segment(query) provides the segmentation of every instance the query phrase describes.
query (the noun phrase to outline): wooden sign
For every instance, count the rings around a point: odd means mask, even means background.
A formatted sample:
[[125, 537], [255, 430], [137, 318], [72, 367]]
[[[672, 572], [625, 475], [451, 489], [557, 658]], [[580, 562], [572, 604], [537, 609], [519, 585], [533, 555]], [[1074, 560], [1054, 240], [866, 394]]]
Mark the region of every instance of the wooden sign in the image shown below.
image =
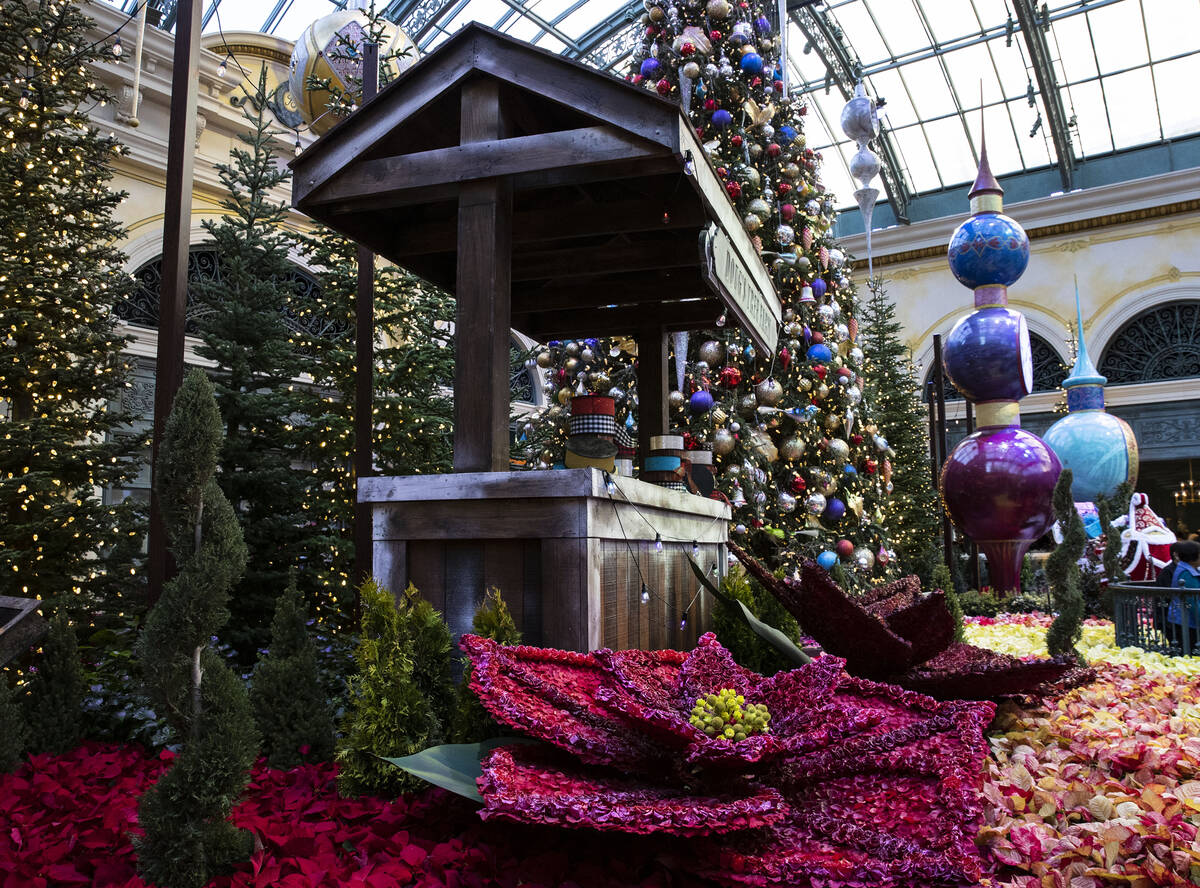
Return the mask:
[[757, 283], [725, 231], [714, 223], [700, 234], [700, 246], [707, 282], [735, 314], [745, 329], [764, 352], [773, 354], [777, 346], [781, 313], [779, 301], [773, 290], [765, 293]]

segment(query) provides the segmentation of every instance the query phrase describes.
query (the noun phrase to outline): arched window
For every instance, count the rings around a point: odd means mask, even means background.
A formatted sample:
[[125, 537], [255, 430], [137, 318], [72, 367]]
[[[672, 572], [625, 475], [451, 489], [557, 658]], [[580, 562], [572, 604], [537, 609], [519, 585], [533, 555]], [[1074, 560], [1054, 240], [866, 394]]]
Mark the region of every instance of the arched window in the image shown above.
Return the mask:
[[1110, 384], [1138, 383], [1200, 376], [1200, 300], [1187, 300], [1162, 304], [1136, 315], [1121, 328], [1105, 347], [1099, 368]]
[[[1069, 369], [1055, 348], [1036, 333], [1030, 332], [1030, 342], [1033, 372], [1033, 392], [1056, 391], [1068, 374]], [[963, 396], [945, 379], [945, 401], [963, 400]], [[928, 401], [933, 389], [933, 374], [932, 367], [926, 378], [923, 396], [923, 400]]]
[[[297, 266], [292, 266], [285, 281], [295, 294], [282, 308], [289, 329], [316, 337], [332, 339], [347, 335], [350, 329], [313, 310], [305, 310], [320, 296], [320, 287], [313, 277]], [[130, 324], [157, 329], [159, 323], [162, 279], [162, 257], [143, 264], [134, 274], [139, 286], [130, 297], [117, 305], [115, 311], [118, 317]], [[192, 286], [199, 282], [221, 282], [222, 276], [218, 252], [210, 246], [197, 246], [190, 249], [187, 274], [189, 286], [185, 316], [185, 332], [194, 335], [198, 332], [196, 321], [206, 310], [198, 301]]]

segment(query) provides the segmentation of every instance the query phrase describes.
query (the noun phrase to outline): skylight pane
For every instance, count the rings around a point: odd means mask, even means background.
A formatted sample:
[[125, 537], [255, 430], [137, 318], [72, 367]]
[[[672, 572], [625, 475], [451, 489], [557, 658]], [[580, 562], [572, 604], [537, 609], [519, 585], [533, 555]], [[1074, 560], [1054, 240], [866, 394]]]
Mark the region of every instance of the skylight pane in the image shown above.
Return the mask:
[[970, 146], [967, 140], [961, 119], [956, 116], [926, 123], [925, 128], [927, 139], [936, 149], [935, 160], [938, 166], [943, 184], [949, 186], [973, 180], [977, 171]]
[[[911, 0], [863, 0], [879, 23], [880, 34], [894, 56], [899, 56], [930, 47], [930, 40], [924, 29], [919, 16]], [[846, 32], [850, 40], [855, 40], [854, 32], [847, 28]]]
[[[858, 186], [851, 178], [846, 164], [853, 151], [848, 155], [836, 148], [836, 146], [822, 152], [823, 161], [818, 170], [818, 179], [834, 197], [834, 204], [836, 208], [852, 207], [856, 205], [853, 193]], [[882, 191], [882, 185], [877, 176], [871, 184]], [[846, 143], [853, 149], [852, 143]]]
[[[219, 6], [216, 14], [211, 17], [207, 26], [204, 30], [205, 33], [217, 33], [220, 29], [225, 32], [238, 31], [259, 31], [274, 5], [242, 2], [226, 2]], [[327, 0], [321, 0], [327, 11], [332, 11], [333, 7]]]
[[1050, 165], [1055, 162], [1044, 117], [1042, 125], [1034, 135], [1030, 137], [1030, 132], [1041, 108], [1040, 101], [1037, 109], [1031, 108], [1023, 101], [1009, 103], [1010, 111], [1017, 128], [1017, 143], [1024, 159], [1025, 167], [1029, 169]]
[[[334, 11], [336, 7], [328, 0], [293, 0], [290, 6], [271, 32], [274, 36], [294, 41], [316, 20]], [[243, 2], [223, 3], [219, 9], [222, 14], [222, 27], [229, 31], [229, 26], [224, 13], [231, 7], [259, 5], [260, 15], [259, 27], [270, 11], [269, 4], [252, 4]]]
[[788, 53], [800, 75], [801, 81], [810, 83], [824, 78], [827, 69], [818, 52], [810, 48], [808, 52], [803, 51], [809, 42], [803, 32], [793, 21], [789, 24], [788, 39]]
[[938, 172], [930, 153], [923, 134], [919, 125], [891, 131], [891, 136], [902, 156], [901, 161], [908, 173], [913, 189], [917, 192], [936, 190], [942, 187]]
[[863, 4], [860, 0], [837, 8], [834, 15], [845, 36], [845, 40], [851, 44], [860, 61], [867, 66], [889, 59], [890, 55], [879, 32]]
[[881, 114], [886, 115], [892, 126], [898, 127], [915, 123], [918, 119], [898, 70], [895, 69], [872, 75], [869, 79], [872, 94], [885, 99], [886, 103]]
[[979, 107], [979, 84], [982, 79], [984, 104], [1003, 101], [1005, 97], [996, 76], [987, 44], [978, 44], [947, 53], [942, 57], [963, 107]]
[[1196, 50], [1200, 31], [1200, 5], [1193, 0], [1149, 0], [1145, 5], [1145, 25], [1148, 34], [1151, 58], [1157, 60]]
[[[968, 0], [976, 9], [979, 18], [985, 27], [992, 27], [1004, 24], [1009, 13], [1008, 5], [1005, 0]], [[942, 4], [938, 3], [939, 11]]]
[[1023, 93], [1029, 80], [1029, 76], [1019, 47], [1021, 45], [1019, 36], [1014, 36], [1013, 46], [1007, 46], [1003, 37], [988, 41], [986, 45], [992, 58], [992, 62], [998, 74], [1006, 98], [1012, 98]]
[[1192, 55], [1185, 58], [1158, 64], [1152, 68], [1156, 85], [1160, 112], [1165, 138], [1172, 138], [1200, 131], [1200, 104], [1196, 99], [1196, 85], [1200, 83], [1200, 55]]
[[[1000, 175], [1020, 170], [1026, 166], [1019, 149], [1019, 142], [1014, 131], [1013, 123], [1007, 105], [998, 105], [984, 109], [984, 116], [986, 126], [987, 146], [990, 166], [995, 174]], [[969, 125], [978, 145], [978, 113], [972, 113], [969, 118]]]
[[1150, 68], [1142, 68], [1127, 73], [1104, 78], [1103, 85], [1109, 109], [1110, 123], [1112, 127], [1114, 147], [1118, 149], [1160, 140], [1161, 136]]
[[940, 43], [958, 39], [968, 35], [979, 35], [981, 30], [973, 8], [969, 2], [955, 2], [947, 3], [936, 0], [918, 0], [925, 11], [928, 22], [935, 38]]
[[1072, 83], [1097, 75], [1096, 57], [1093, 51], [1088, 31], [1088, 25], [1085, 14], [1056, 21], [1052, 26], [1051, 52], [1057, 50], [1067, 81]]
[[576, 10], [564, 19], [560, 26], [564, 32], [578, 39], [589, 30], [599, 24], [617, 9], [620, 5], [602, 0], [588, 0]]
[[936, 59], [927, 59], [901, 67], [900, 72], [918, 114], [924, 119], [956, 112], [956, 107], [940, 65]]
[[1076, 84], [1063, 91], [1064, 102], [1067, 115], [1076, 117], [1078, 137], [1074, 139], [1077, 157], [1088, 157], [1113, 151], [1112, 138], [1105, 110], [1104, 98], [1099, 81], [1092, 81], [1087, 83]]
[[1085, 14], [1091, 27], [1097, 58], [1101, 73], [1125, 69], [1148, 62], [1145, 34], [1139, 4], [1133, 0], [1124, 1], [1096, 9]]

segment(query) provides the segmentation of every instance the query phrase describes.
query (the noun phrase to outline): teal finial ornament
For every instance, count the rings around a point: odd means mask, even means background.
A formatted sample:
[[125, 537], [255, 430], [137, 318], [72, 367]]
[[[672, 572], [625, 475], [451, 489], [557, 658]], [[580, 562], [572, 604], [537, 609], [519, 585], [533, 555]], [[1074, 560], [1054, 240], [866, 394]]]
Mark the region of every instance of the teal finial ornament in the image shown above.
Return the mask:
[[[1095, 409], [1104, 407], [1103, 390], [1099, 390], [1099, 403], [1086, 406], [1073, 406], [1071, 394], [1073, 389], [1088, 386], [1102, 387], [1107, 381], [1097, 370], [1088, 353], [1085, 340], [1078, 284], [1076, 277], [1075, 284], [1075, 297], [1077, 317], [1078, 345], [1077, 356], [1070, 375], [1064, 380], [1063, 385], [1068, 391], [1068, 409]], [[1093, 401], [1095, 398], [1076, 399]]]

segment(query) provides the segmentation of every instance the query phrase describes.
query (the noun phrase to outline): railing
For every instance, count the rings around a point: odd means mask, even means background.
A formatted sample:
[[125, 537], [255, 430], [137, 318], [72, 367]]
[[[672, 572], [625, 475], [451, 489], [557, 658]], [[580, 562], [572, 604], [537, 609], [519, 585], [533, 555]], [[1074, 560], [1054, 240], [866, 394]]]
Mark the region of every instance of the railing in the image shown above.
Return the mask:
[[1200, 631], [1200, 590], [1173, 589], [1146, 583], [1113, 584], [1108, 587], [1113, 597], [1116, 646], [1121, 647], [1131, 646], [1172, 656], [1190, 656], [1197, 650]]

